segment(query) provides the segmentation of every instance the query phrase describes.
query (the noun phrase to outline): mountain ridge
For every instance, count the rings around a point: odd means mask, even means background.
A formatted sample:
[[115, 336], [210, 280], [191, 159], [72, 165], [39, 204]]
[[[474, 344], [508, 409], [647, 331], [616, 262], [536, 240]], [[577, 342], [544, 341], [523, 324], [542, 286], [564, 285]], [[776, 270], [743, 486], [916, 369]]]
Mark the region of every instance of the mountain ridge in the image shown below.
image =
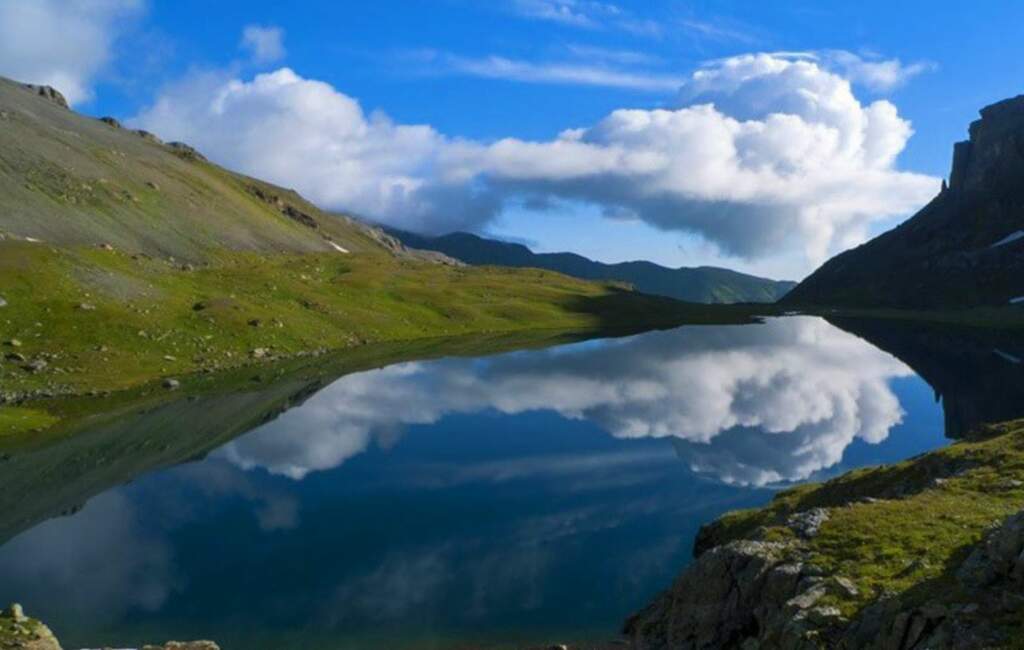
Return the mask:
[[914, 216], [893, 229], [828, 261], [782, 299], [783, 305], [917, 309], [953, 309], [1024, 304], [1024, 95], [986, 106], [969, 128], [969, 140], [955, 143], [949, 184]]
[[413, 249], [437, 251], [471, 265], [491, 265], [548, 269], [582, 279], [627, 282], [642, 292], [693, 302], [708, 303], [775, 302], [797, 283], [767, 279], [719, 267], [708, 266], [672, 268], [641, 260], [607, 264], [570, 252], [536, 253], [523, 244], [492, 239], [465, 232], [457, 232], [439, 236], [428, 236], [392, 228], [384, 227], [385, 231]]

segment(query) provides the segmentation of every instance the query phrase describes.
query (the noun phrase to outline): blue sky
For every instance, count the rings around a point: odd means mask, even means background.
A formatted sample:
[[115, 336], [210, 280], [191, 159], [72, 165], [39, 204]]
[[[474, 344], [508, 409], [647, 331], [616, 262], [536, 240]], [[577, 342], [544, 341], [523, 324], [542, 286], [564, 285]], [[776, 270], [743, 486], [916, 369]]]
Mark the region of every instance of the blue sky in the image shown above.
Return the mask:
[[[566, 0], [307, 2], [300, 7], [277, 2], [0, 0], [0, 36], [29, 35], [44, 28], [70, 37], [60, 47], [0, 46], [0, 74], [69, 86], [77, 109], [94, 115], [111, 114], [171, 137], [190, 139], [217, 161], [294, 186], [329, 208], [346, 209], [395, 225], [436, 231], [458, 226], [525, 240], [544, 250], [571, 250], [609, 261], [644, 258], [672, 265], [711, 263], [775, 275], [801, 277], [825, 256], [893, 225], [922, 203], [948, 169], [952, 146], [984, 104], [1021, 92], [1024, 6], [1018, 3], [890, 2], [653, 2]], [[807, 152], [822, 151], [822, 126], [868, 143], [852, 155], [841, 146], [794, 176], [788, 143], [813, 138]], [[290, 120], [324, 131], [347, 131], [343, 138], [319, 140], [300, 131], [269, 138], [263, 151], [228, 137], [234, 123], [248, 135], [286, 129]], [[809, 88], [834, 99], [836, 79], [849, 85], [854, 98], [825, 118], [792, 99]], [[707, 102], [716, 109], [714, 115], [681, 115], [670, 124], [653, 124], [657, 109], [676, 111]], [[745, 133], [708, 143], [700, 132], [733, 124], [746, 121]], [[725, 59], [770, 52], [743, 76]], [[777, 128], [769, 115], [782, 112], [801, 118], [801, 129]], [[724, 169], [719, 147], [734, 148], [742, 173]], [[696, 187], [679, 169], [720, 169]], [[209, 103], [226, 92], [227, 114], [209, 115]], [[293, 74], [259, 86], [254, 79], [284, 68]], [[579, 142], [566, 146], [560, 132], [582, 128]], [[896, 110], [879, 117], [868, 107], [881, 100]], [[712, 69], [714, 81], [697, 83], [693, 74]], [[303, 143], [288, 166], [290, 138]], [[618, 169], [623, 155], [638, 166], [627, 173]], [[638, 144], [632, 135], [642, 120], [646, 140]], [[320, 165], [314, 182], [302, 162]], [[367, 148], [370, 158], [337, 153]], [[641, 112], [607, 121], [622, 108]], [[666, 168], [652, 174], [652, 156]], [[779, 177], [801, 191], [781, 189]], [[715, 148], [706, 158], [688, 152]], [[838, 198], [834, 186], [853, 188]], [[363, 110], [353, 115], [349, 99]]]

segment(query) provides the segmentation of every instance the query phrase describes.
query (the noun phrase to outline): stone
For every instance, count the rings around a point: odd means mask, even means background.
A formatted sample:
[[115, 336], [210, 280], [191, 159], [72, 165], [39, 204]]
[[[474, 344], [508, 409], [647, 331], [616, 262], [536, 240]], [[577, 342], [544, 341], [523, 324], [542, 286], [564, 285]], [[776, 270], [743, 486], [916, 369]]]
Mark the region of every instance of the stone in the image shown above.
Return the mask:
[[8, 303], [1, 295], [0, 297], [0, 308], [5, 307], [9, 304]]
[[26, 361], [26, 357], [20, 353], [12, 352], [5, 355], [6, 360], [14, 362], [22, 362]]
[[4, 345], [11, 347], [22, 347], [22, 342], [17, 339], [10, 339], [5, 341]]
[[829, 584], [831, 590], [839, 595], [851, 598], [855, 597], [859, 595], [859, 591], [851, 580], [845, 577], [834, 577]]
[[180, 383], [178, 380], [171, 378], [167, 378], [163, 380], [162, 385], [165, 389], [172, 390], [176, 390], [180, 387]]
[[77, 309], [84, 311], [91, 311], [96, 309], [96, 307], [90, 303], [83, 302], [77, 305]]
[[255, 348], [249, 353], [253, 358], [260, 359], [266, 357], [269, 352], [269, 350], [265, 348]]
[[22, 606], [17, 603], [12, 603], [5, 612], [6, 616], [16, 622], [20, 623], [27, 622], [29, 619], [24, 613]]
[[150, 142], [158, 144], [162, 144], [162, 141], [154, 134], [148, 131], [140, 129], [138, 129], [133, 132], [140, 137]]
[[183, 159], [192, 162], [200, 161], [204, 162], [207, 161], [206, 157], [194, 148], [182, 142], [170, 142], [167, 146], [171, 149], [174, 154]]
[[32, 361], [23, 367], [26, 371], [33, 373], [41, 372], [48, 367], [48, 363], [44, 360], [40, 359], [37, 359]]
[[791, 515], [787, 521], [787, 526], [802, 538], [809, 539], [817, 536], [821, 526], [831, 517], [828, 510], [824, 508], [815, 508], [808, 510]]

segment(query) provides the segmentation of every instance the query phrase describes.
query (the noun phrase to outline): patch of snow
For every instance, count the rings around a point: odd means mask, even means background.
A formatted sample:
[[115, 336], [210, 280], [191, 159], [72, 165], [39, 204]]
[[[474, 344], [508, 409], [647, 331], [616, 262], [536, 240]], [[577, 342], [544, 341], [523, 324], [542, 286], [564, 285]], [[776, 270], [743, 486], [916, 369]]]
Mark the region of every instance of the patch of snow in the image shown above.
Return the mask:
[[1015, 356], [997, 349], [993, 349], [993, 352], [998, 356], [1011, 363], [1017, 364], [1021, 364], [1022, 360]]
[[332, 241], [328, 241], [328, 243], [339, 252], [347, 254], [351, 252], [350, 251]]
[[25, 237], [25, 241], [31, 242], [34, 243], [42, 243], [42, 240], [37, 239], [32, 237]]
[[1007, 236], [995, 243], [990, 246], [990, 248], [994, 248], [1008, 244], [1018, 240], [1024, 238], [1024, 230], [1019, 230]]

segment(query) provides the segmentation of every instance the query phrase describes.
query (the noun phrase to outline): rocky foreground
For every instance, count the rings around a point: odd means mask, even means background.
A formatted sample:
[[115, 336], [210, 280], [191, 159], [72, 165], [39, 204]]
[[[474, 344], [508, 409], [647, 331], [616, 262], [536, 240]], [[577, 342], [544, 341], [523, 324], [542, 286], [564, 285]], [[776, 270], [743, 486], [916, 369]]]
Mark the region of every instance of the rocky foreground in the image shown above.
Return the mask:
[[[48, 627], [39, 621], [27, 616], [20, 605], [14, 604], [0, 612], [0, 650], [62, 650], [61, 645]], [[172, 641], [162, 645], [145, 645], [140, 650], [220, 650], [218, 645], [210, 641], [179, 642]]]
[[1018, 647], [1024, 632], [1024, 425], [1022, 421], [988, 429], [972, 441], [957, 444], [892, 467], [856, 471], [819, 486], [805, 486], [782, 493], [765, 509], [731, 514], [704, 528], [697, 539], [696, 560], [662, 596], [627, 622], [625, 630], [640, 649], [783, 648], [961, 649]]

